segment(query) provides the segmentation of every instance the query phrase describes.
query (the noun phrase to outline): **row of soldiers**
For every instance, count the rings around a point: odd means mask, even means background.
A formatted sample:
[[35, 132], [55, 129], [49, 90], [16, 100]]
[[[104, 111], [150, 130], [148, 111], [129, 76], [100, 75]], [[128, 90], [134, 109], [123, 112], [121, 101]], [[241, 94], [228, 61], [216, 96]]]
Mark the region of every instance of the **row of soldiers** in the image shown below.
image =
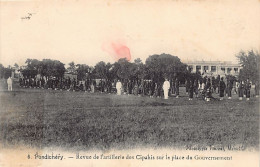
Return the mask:
[[[106, 93], [111, 93], [116, 92], [116, 85], [117, 81], [115, 80], [108, 80], [102, 79], [98, 80], [94, 79], [87, 79], [83, 81], [79, 81], [74, 78], [61, 78], [63, 79], [52, 77], [39, 77], [41, 78], [33, 77], [24, 77], [19, 79], [19, 82], [21, 87], [30, 88], [38, 88], [49, 89], [73, 91], [88, 91], [93, 92], [100, 91], [101, 93], [108, 92]], [[132, 80], [125, 80], [123, 81], [122, 82], [122, 87], [120, 90], [126, 94], [143, 95], [148, 95], [152, 96], [161, 97], [162, 95], [162, 83], [157, 83], [153, 82], [150, 80], [138, 80], [140, 81]]]
[[[82, 89], [80, 84], [79, 86], [79, 81], [76, 80], [76, 78], [63, 78], [51, 77], [47, 77], [43, 76], [45, 77], [22, 77], [19, 79], [19, 83], [21, 87], [30, 88], [38, 88], [47, 89], [62, 90], [66, 90], [70, 91], [70, 90], [74, 91], [79, 90], [83, 90], [83, 87]], [[93, 81], [88, 80], [85, 82], [88, 88], [91, 84], [95, 86], [95, 82]]]
[[[74, 78], [70, 78], [40, 77], [25, 77], [19, 79], [20, 85], [22, 87], [40, 88], [60, 90], [75, 91], [89, 91], [93, 93], [99, 91], [102, 93], [106, 92], [109, 93], [118, 92], [126, 94], [131, 94], [140, 96], [159, 97], [163, 97], [168, 98], [168, 95], [175, 95], [176, 98], [179, 98], [179, 88], [181, 84], [179, 79], [177, 78], [160, 82], [155, 82], [151, 80], [131, 80], [127, 79], [119, 81], [120, 80], [113, 80], [113, 81], [105, 79], [98, 80], [94, 79], [87, 79], [83, 81], [78, 81]], [[219, 93], [220, 99], [221, 100], [223, 99], [224, 95], [228, 94], [228, 99], [231, 99], [232, 94], [232, 90], [234, 87], [235, 92], [239, 94], [240, 99], [245, 96], [249, 99], [250, 95], [251, 84], [249, 80], [236, 82], [235, 88], [232, 80], [228, 80], [224, 82], [224, 78], [221, 78], [219, 82], [215, 82], [217, 81], [206, 77], [201, 79], [195, 78], [187, 78], [185, 81], [186, 94], [189, 94], [189, 100], [192, 100], [194, 96], [199, 98], [199, 95], [209, 102], [212, 97], [212, 93]], [[259, 89], [259, 85], [255, 83], [256, 87], [256, 95], [258, 95]]]
[[[219, 94], [220, 100], [223, 100], [224, 96], [228, 96], [228, 99], [231, 99], [233, 90], [239, 96], [239, 100], [243, 100], [241, 99], [245, 96], [248, 101], [250, 97], [251, 85], [251, 83], [248, 78], [245, 82], [241, 80], [236, 81], [226, 78], [226, 82], [225, 82], [223, 77], [221, 78], [219, 82], [213, 82], [210, 78], [206, 77], [205, 77], [201, 80], [194, 80], [192, 79], [188, 80], [186, 79], [185, 85], [186, 89], [186, 93], [189, 94], [189, 100], [192, 100], [194, 92], [197, 98], [198, 92], [200, 92], [203, 98], [207, 101], [209, 101], [213, 98], [212, 93], [215, 93]], [[255, 96], [258, 97], [259, 95], [259, 85], [257, 81], [254, 85], [255, 87]], [[234, 81], [235, 83], [235, 88], [234, 85]]]

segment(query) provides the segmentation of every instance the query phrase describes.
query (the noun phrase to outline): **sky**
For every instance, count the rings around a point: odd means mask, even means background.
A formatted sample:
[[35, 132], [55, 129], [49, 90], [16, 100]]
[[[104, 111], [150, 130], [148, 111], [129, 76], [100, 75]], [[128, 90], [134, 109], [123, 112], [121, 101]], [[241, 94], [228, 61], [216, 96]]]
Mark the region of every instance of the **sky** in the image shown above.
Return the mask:
[[[235, 55], [242, 50], [255, 50], [259, 52], [260, 48], [260, 0], [225, 0], [181, 0], [118, 0], [114, 1], [108, 0], [97, 0], [85, 1], [81, 0], [29, 1], [11, 1], [0, 0], [0, 62], [5, 66], [15, 64], [24, 65], [26, 58], [42, 60], [43, 59], [52, 59], [59, 60], [65, 64], [73, 61], [77, 64], [83, 64], [94, 65], [100, 61], [110, 62], [112, 63], [125, 56], [132, 63], [134, 59], [139, 58], [144, 62], [149, 55], [166, 53], [179, 57], [183, 62], [188, 61], [202, 60], [209, 61], [236, 61]], [[31, 19], [24, 19], [29, 16]]]

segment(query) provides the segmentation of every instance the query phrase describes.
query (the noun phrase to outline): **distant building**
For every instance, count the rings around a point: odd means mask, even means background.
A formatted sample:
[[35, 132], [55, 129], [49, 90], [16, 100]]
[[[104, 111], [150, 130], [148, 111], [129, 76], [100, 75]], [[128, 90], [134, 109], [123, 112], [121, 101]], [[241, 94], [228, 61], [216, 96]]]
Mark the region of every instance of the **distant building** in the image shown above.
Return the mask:
[[188, 70], [189, 70], [193, 73], [199, 72], [203, 75], [208, 76], [218, 76], [218, 75], [222, 76], [229, 75], [238, 76], [240, 71], [242, 68], [240, 64], [236, 64], [228, 61], [190, 61], [185, 63], [188, 65]]

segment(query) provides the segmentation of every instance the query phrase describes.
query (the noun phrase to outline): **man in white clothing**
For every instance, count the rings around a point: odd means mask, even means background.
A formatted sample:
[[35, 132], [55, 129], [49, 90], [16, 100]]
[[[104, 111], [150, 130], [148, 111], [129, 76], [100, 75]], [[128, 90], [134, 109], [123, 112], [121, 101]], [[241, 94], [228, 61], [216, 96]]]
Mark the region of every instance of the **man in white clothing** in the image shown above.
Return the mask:
[[170, 86], [170, 82], [166, 79], [164, 83], [163, 84], [164, 98], [164, 99], [168, 99], [168, 93]]
[[118, 80], [116, 84], [117, 94], [117, 95], [121, 95], [121, 93], [122, 85], [120, 81]]
[[10, 76], [7, 80], [8, 87], [8, 91], [12, 91], [12, 80]]

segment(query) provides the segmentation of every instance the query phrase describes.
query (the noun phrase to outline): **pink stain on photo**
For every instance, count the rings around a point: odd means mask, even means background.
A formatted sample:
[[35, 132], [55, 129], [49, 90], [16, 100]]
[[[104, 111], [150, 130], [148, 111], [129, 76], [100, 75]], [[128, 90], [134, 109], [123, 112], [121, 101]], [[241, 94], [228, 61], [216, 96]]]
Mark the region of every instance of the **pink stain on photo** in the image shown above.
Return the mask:
[[122, 58], [126, 58], [129, 62], [131, 60], [131, 56], [130, 49], [124, 44], [117, 42], [109, 42], [107, 43], [103, 43], [102, 48], [102, 50], [106, 52], [111, 56], [112, 56], [115, 61], [117, 61]]

